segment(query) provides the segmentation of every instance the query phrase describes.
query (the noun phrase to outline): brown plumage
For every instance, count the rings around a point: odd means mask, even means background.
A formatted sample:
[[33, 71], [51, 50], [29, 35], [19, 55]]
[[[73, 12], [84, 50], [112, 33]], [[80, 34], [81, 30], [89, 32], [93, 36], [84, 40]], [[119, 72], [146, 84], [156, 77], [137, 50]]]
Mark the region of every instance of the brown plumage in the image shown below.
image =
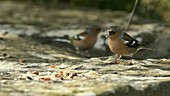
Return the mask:
[[99, 26], [95, 25], [92, 25], [90, 26], [83, 32], [79, 34], [78, 34], [71, 39], [72, 43], [76, 48], [76, 49], [83, 50], [87, 50], [93, 48], [93, 47], [95, 44], [96, 43], [98, 34], [100, 31], [101, 30]]
[[111, 51], [116, 54], [118, 55], [116, 59], [116, 61], [122, 56], [134, 56], [132, 55], [140, 49], [140, 43], [139, 45], [137, 40], [133, 38], [129, 35], [128, 34], [123, 32], [123, 30], [116, 26], [112, 27], [111, 29], [107, 30], [108, 34], [108, 45]]

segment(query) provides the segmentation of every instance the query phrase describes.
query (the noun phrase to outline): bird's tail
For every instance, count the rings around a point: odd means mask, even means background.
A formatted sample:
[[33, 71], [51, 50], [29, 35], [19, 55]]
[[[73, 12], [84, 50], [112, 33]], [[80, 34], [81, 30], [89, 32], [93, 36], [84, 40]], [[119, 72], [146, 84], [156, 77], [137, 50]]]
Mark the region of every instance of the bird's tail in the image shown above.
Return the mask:
[[143, 49], [148, 50], [156, 50], [158, 49], [149, 48], [142, 46], [141, 45], [138, 49], [138, 51]]
[[55, 41], [67, 43], [71, 43], [71, 40], [69, 39], [65, 39], [61, 38], [63, 39], [59, 38], [55, 38], [57, 39], [54, 39]]

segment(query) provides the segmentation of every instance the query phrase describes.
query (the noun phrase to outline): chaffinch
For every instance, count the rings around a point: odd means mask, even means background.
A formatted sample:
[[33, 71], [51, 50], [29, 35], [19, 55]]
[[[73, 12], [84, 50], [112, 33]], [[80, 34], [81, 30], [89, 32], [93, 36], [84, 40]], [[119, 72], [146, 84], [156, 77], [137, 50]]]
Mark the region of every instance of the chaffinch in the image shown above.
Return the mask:
[[66, 38], [59, 38], [55, 39], [56, 41], [70, 43], [77, 49], [75, 50], [87, 50], [93, 48], [93, 47], [95, 44], [97, 40], [98, 33], [100, 32], [101, 28], [97, 25], [91, 25], [84, 30], [86, 31], [81, 32], [81, 33], [69, 38], [68, 36], [66, 40]]
[[78, 34], [71, 38], [71, 42], [75, 47], [76, 49], [83, 50], [87, 50], [93, 48], [93, 47], [95, 44], [97, 40], [98, 33], [100, 32], [101, 28], [97, 25], [90, 25], [85, 31], [79, 34]]
[[131, 36], [124, 32], [124, 30], [123, 30], [117, 26], [113, 26], [111, 29], [107, 30], [108, 34], [107, 35], [108, 41], [108, 45], [110, 49], [113, 53], [117, 54], [117, 58], [115, 58], [115, 62], [118, 62], [116, 61], [122, 57], [120, 56], [128, 56], [132, 57], [134, 53], [136, 53], [138, 50], [143, 49], [149, 49], [153, 50], [150, 48], [146, 48], [142, 46], [141, 47], [141, 43], [140, 45], [137, 40], [131, 37]]

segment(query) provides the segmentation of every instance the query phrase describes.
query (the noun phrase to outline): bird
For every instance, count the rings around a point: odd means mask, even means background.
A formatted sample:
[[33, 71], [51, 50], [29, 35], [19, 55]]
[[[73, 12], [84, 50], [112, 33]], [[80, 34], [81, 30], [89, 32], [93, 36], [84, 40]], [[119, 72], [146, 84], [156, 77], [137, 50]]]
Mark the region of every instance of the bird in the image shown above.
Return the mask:
[[69, 42], [68, 40], [66, 41], [67, 40], [55, 39], [58, 41], [70, 43], [74, 46], [76, 50], [88, 50], [93, 48], [97, 40], [97, 37], [101, 30], [100, 26], [96, 24], [91, 24], [93, 25], [90, 25], [82, 32], [78, 34], [76, 34], [76, 35], [69, 38]]
[[97, 40], [97, 37], [101, 29], [99, 26], [95, 25], [92, 25], [90, 26], [83, 32], [74, 36], [71, 40], [72, 40], [72, 44], [74, 45], [76, 49], [81, 50], [87, 50], [93, 48], [93, 47], [95, 44]]
[[117, 55], [115, 59], [115, 63], [117, 63], [118, 60], [123, 56], [127, 56], [131, 57], [138, 51], [142, 49], [147, 49], [151, 50], [149, 49], [153, 50], [151, 48], [147, 48], [142, 46], [143, 45], [138, 42], [140, 41], [138, 41], [132, 37], [128, 34], [124, 32], [124, 30], [117, 26], [113, 26], [107, 30], [107, 34], [106, 36], [108, 40], [107, 42], [110, 50]]

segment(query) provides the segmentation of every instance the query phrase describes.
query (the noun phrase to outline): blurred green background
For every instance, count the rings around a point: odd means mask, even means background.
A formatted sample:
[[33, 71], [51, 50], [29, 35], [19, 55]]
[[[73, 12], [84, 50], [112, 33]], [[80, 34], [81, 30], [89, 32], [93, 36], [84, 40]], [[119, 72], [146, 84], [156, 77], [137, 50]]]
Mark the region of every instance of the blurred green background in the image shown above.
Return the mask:
[[[26, 3], [38, 5], [43, 6], [47, 8], [75, 8], [92, 9], [107, 10], [111, 10], [115, 11], [116, 10], [129, 12], [131, 11], [134, 4], [135, 0], [5, 0], [8, 1], [13, 1]], [[170, 16], [169, 13], [170, 15], [169, 9], [170, 11], [170, 0], [139, 0], [140, 2], [137, 9], [136, 14], [141, 15], [139, 16], [144, 16], [145, 18], [149, 18], [157, 20], [160, 20], [169, 21]]]
[[[20, 2], [30, 4], [30, 9], [32, 5], [39, 5], [44, 7], [48, 9], [59, 8], [72, 8], [88, 9], [86, 10], [90, 9], [105, 10], [118, 11], [122, 11], [129, 12], [132, 10], [135, 0], [1, 0], [0, 2], [3, 1]], [[139, 0], [139, 4], [135, 14], [139, 15], [139, 16], [151, 19], [157, 20], [168, 21], [169, 23], [170, 19], [170, 0]]]

